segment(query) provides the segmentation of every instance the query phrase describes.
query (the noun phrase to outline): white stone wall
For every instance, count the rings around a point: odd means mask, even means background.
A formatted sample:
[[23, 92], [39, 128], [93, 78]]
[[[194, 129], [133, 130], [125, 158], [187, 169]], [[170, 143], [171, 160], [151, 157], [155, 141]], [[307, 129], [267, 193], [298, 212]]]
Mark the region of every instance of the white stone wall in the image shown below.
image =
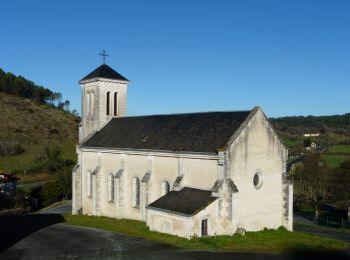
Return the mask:
[[[283, 207], [282, 175], [284, 171], [284, 153], [286, 152], [285, 148], [280, 141], [266, 119], [262, 111], [258, 109], [255, 115], [235, 140], [232, 144], [229, 150], [229, 155], [231, 163], [231, 177], [239, 189], [238, 198], [237, 226], [250, 231], [262, 230], [264, 228], [277, 228], [284, 224]], [[253, 177], [256, 172], [261, 172], [263, 179], [263, 185], [258, 189], [253, 186]]]
[[[139, 153], [139, 154], [114, 151], [97, 152], [92, 151], [81, 151], [82, 190], [83, 210], [83, 214], [93, 214], [93, 198], [87, 197], [87, 173], [94, 170], [98, 166], [100, 167], [96, 175], [99, 182], [100, 189], [97, 188], [95, 192], [99, 199], [98, 207], [98, 214], [111, 217], [122, 218], [126, 218], [138, 220], [146, 220], [146, 215], [142, 211], [146, 205], [151, 203], [161, 196], [161, 188], [164, 181], [169, 182], [171, 190], [178, 175], [184, 174], [183, 182], [187, 184], [186, 186], [205, 189], [209, 189], [214, 185], [217, 175], [217, 157], [214, 155], [208, 157], [203, 155], [200, 159], [198, 155], [184, 155], [180, 158], [175, 155], [170, 155]], [[139, 207], [133, 207], [132, 181], [135, 176], [140, 180], [140, 189], [143, 185], [148, 185], [147, 202]], [[122, 177], [115, 181], [115, 188], [117, 181], [120, 185], [119, 193], [115, 191], [115, 197], [112, 203], [108, 201], [108, 176], [111, 172], [115, 175], [122, 168], [124, 169]], [[147, 184], [141, 182], [146, 173], [151, 171], [150, 180]], [[119, 205], [119, 196], [123, 196], [122, 205], [122, 210]], [[147, 194], [141, 192], [141, 203]], [[187, 164], [184, 168], [182, 164]]]
[[147, 219], [146, 223], [150, 230], [165, 233], [171, 234], [187, 238], [189, 239], [194, 236], [201, 237], [201, 227], [203, 218], [208, 220], [208, 235], [211, 236], [222, 233], [218, 229], [218, 225], [219, 221], [217, 216], [218, 204], [218, 199], [209, 205], [205, 208], [196, 214], [192, 216], [181, 214], [175, 214], [149, 208], [147, 210]]
[[[127, 82], [123, 81], [100, 78], [96, 78], [89, 80], [81, 81], [81, 91], [82, 105], [81, 109], [82, 131], [82, 136], [80, 136], [80, 140], [87, 136], [92, 132], [97, 130], [107, 122], [113, 117], [115, 117], [114, 112], [114, 93], [118, 92], [117, 99], [117, 116], [127, 116]], [[108, 91], [110, 94], [110, 98], [109, 109], [110, 113], [107, 116], [107, 95]]]

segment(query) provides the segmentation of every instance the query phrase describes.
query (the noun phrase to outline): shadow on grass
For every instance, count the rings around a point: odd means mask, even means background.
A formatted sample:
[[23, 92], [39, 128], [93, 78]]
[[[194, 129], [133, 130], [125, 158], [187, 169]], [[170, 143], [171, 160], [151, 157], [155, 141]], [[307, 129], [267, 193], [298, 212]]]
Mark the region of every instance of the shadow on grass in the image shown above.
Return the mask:
[[27, 214], [29, 215], [18, 216], [0, 217], [0, 252], [4, 251], [19, 241], [33, 233], [41, 229], [52, 225], [57, 223], [64, 222], [64, 218], [58, 214]]

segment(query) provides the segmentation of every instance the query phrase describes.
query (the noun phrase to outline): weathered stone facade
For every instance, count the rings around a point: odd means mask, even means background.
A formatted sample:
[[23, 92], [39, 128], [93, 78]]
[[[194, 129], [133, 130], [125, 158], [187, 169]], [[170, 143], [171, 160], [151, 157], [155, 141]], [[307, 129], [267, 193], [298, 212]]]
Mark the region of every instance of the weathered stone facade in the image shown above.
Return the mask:
[[[81, 115], [81, 126], [79, 140], [81, 141], [92, 133], [100, 128], [113, 117], [120, 116], [126, 116], [127, 112], [127, 108], [126, 104], [127, 98], [127, 92], [128, 82], [119, 80], [102, 78], [94, 78], [80, 81], [82, 98]], [[114, 101], [115, 103], [114, 94], [117, 93], [117, 112], [114, 116]], [[109, 100], [109, 115], [106, 114], [107, 106], [107, 92], [110, 96]]]

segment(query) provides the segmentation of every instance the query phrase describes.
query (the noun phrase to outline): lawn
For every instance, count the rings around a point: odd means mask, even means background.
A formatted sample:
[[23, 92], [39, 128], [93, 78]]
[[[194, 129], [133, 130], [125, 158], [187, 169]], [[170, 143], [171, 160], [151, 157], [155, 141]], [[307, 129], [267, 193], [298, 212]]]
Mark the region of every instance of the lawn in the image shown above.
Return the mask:
[[190, 240], [176, 236], [149, 231], [144, 222], [123, 219], [119, 220], [105, 217], [80, 216], [65, 215], [64, 217], [67, 224], [97, 228], [116, 232], [165, 244], [169, 244], [178, 247], [189, 250], [231, 251], [252, 252], [287, 252], [307, 250], [341, 250], [347, 248], [348, 244], [345, 242], [328, 238], [297, 232], [290, 232], [282, 230], [269, 230], [258, 232], [248, 232], [244, 237], [234, 236], [221, 236], [202, 238], [193, 238]]
[[350, 159], [350, 156], [345, 155], [333, 154], [322, 154], [322, 157], [330, 167], [334, 168], [338, 167], [341, 163], [347, 159]]

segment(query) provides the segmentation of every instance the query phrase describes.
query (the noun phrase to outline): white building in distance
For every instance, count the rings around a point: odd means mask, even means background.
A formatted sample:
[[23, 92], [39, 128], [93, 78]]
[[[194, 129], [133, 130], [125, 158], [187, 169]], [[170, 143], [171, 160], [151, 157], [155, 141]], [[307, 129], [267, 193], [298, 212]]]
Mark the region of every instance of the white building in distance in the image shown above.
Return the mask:
[[131, 219], [145, 221], [151, 230], [162, 232], [189, 238], [193, 236], [232, 235], [239, 227], [249, 231], [255, 231], [283, 226], [292, 231], [293, 215], [293, 190], [286, 178], [286, 161], [289, 153], [259, 106], [249, 111], [215, 112], [143, 116], [127, 116], [127, 90], [129, 81], [107, 65], [103, 64], [81, 80], [82, 114], [80, 132], [80, 142], [77, 148], [78, 163], [73, 172], [73, 214], [80, 214]]

